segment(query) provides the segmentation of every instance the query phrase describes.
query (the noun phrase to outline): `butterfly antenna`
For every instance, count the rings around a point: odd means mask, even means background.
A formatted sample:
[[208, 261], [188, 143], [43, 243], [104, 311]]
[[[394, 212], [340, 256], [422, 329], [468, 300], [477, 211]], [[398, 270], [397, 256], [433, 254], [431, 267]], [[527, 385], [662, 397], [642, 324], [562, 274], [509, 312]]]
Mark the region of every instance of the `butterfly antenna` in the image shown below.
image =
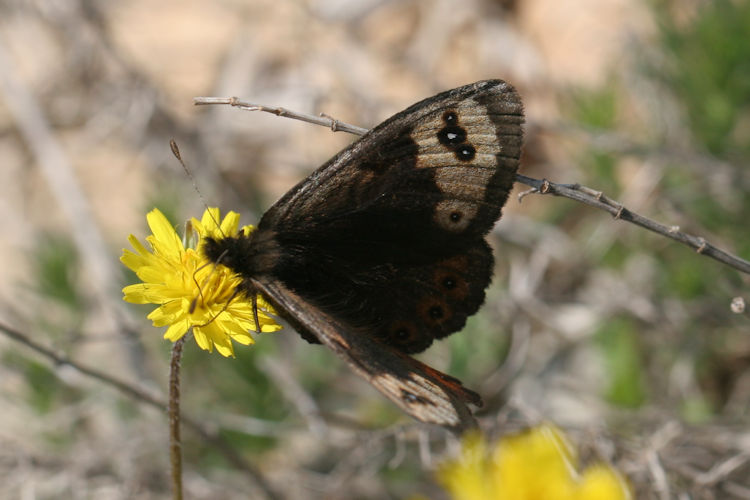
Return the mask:
[[[191, 315], [195, 310], [197, 306], [197, 302], [199, 298], [205, 300], [202, 290], [202, 285], [197, 281], [196, 274], [206, 266], [210, 265], [210, 263], [206, 263], [196, 269], [192, 275], [192, 279], [197, 288], [199, 293], [198, 297], [194, 298], [191, 303], [188, 311]], [[204, 281], [204, 283], [210, 278], [210, 274]]]
[[218, 229], [222, 234], [222, 236], [226, 236], [221, 229], [220, 223], [209, 209], [208, 205], [199, 188], [196, 180], [190, 169], [186, 165], [182, 157], [175, 139], [170, 139], [170, 148], [173, 154], [180, 164], [190, 180], [195, 191], [204, 207]]

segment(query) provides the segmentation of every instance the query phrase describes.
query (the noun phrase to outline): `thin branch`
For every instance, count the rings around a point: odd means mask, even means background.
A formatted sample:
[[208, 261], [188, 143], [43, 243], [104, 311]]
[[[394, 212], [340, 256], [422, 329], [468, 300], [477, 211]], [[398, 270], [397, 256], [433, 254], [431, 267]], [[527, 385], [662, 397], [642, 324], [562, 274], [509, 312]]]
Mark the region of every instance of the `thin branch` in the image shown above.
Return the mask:
[[[540, 180], [517, 174], [515, 180], [533, 188], [520, 194], [519, 201], [528, 194], [551, 194], [571, 199], [610, 213], [617, 219], [629, 222], [676, 241], [694, 249], [698, 253], [714, 259], [746, 274], [750, 274], [750, 262], [720, 249], [702, 237], [688, 234], [680, 231], [678, 226], [667, 226], [629, 210], [623, 205], [599, 191], [577, 184], [560, 184], [551, 182], [545, 179]], [[224, 104], [251, 111], [263, 111], [277, 115], [331, 128], [334, 131], [343, 131], [362, 136], [368, 130], [339, 121], [327, 115], [315, 116], [282, 108], [244, 102], [235, 97], [226, 98], [216, 97], [196, 97], [193, 102], [198, 105]]]
[[357, 135], [363, 135], [369, 130], [342, 122], [324, 114], [318, 116], [297, 112], [281, 107], [272, 107], [243, 101], [236, 97], [225, 98], [217, 97], [197, 97], [193, 99], [195, 105], [203, 105], [224, 104], [250, 111], [261, 111], [271, 113], [281, 117], [290, 118], [326, 127], [330, 128], [334, 132], [341, 131], [351, 133]]
[[629, 222], [679, 242], [693, 249], [698, 253], [714, 259], [742, 272], [750, 274], [750, 262], [728, 253], [708, 242], [705, 238], [688, 234], [680, 231], [678, 226], [667, 226], [629, 210], [623, 205], [611, 199], [599, 191], [577, 184], [560, 184], [551, 182], [545, 179], [541, 180], [530, 178], [517, 173], [517, 181], [532, 187], [532, 190], [519, 194], [519, 200], [529, 194], [535, 193], [542, 194], [551, 194], [564, 197], [598, 208], [611, 214], [614, 218]]
[[[10, 338], [26, 346], [51, 361], [58, 366], [67, 365], [81, 373], [116, 389], [129, 397], [162, 411], [167, 408], [167, 402], [140, 389], [126, 382], [117, 379], [105, 373], [81, 364], [70, 359], [58, 352], [33, 340], [25, 334], [0, 322], [0, 331]], [[260, 472], [237, 453], [235, 449], [222, 438], [217, 431], [210, 431], [193, 419], [183, 414], [182, 422], [208, 443], [222, 453], [229, 463], [233, 464], [236, 468], [243, 471], [256, 482], [258, 489], [262, 491], [264, 497], [273, 500], [279, 498]]]

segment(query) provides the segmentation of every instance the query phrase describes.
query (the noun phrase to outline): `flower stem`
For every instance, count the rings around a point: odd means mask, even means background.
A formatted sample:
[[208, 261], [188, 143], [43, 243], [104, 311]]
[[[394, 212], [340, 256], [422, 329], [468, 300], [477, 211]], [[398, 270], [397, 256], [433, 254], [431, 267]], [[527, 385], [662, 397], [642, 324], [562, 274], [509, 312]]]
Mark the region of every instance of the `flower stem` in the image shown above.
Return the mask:
[[183, 496], [182, 491], [182, 472], [181, 449], [180, 426], [180, 365], [185, 336], [183, 336], [173, 344], [170, 364], [168, 412], [170, 435], [170, 455], [173, 496], [173, 500], [182, 500]]

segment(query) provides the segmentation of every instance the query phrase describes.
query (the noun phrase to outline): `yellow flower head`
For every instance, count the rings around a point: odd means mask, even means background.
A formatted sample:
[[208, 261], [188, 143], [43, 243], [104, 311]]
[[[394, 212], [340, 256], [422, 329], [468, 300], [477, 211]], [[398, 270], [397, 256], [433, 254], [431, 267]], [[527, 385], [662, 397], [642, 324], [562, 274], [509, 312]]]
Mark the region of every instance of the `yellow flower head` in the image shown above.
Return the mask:
[[[224, 356], [234, 356], [232, 340], [244, 345], [255, 342], [247, 330], [256, 330], [255, 319], [250, 297], [234, 294], [242, 280], [226, 267], [209, 262], [199, 249], [201, 240], [207, 236], [218, 238], [238, 235], [239, 215], [230, 211], [219, 225], [220, 211], [213, 207], [205, 211], [200, 221], [194, 218], [187, 224], [193, 231], [187, 231], [187, 245], [183, 242], [165, 216], [156, 208], [146, 215], [152, 234], [145, 239], [151, 248], [150, 252], [133, 234], [128, 239], [136, 253], [124, 249], [121, 259], [124, 265], [134, 271], [142, 283], [126, 286], [123, 290], [125, 301], [138, 304], [152, 303], [161, 305], [147, 316], [156, 327], [169, 326], [163, 337], [173, 342], [179, 339], [192, 327], [197, 344], [204, 350], [212, 351], [214, 347]], [[258, 295], [258, 319], [262, 332], [273, 332], [282, 328], [267, 314], [274, 314], [272, 307]], [[253, 230], [253, 226], [246, 226], [241, 229], [247, 234]]]
[[462, 454], [458, 459], [442, 464], [437, 473], [439, 480], [455, 500], [627, 500], [631, 498], [628, 486], [615, 469], [604, 465], [594, 465], [579, 474], [577, 460], [574, 451], [556, 427], [544, 425], [520, 434], [504, 437], [490, 449], [485, 441], [477, 434], [467, 436], [462, 443]]

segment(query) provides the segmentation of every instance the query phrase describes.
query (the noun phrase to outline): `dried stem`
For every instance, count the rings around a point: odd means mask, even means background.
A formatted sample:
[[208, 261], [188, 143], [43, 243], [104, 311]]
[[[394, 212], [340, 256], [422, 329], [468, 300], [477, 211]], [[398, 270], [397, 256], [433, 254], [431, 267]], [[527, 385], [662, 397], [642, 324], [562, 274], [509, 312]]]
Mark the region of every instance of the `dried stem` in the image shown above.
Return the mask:
[[184, 335], [173, 344], [170, 363], [168, 416], [169, 424], [171, 474], [174, 500], [182, 500], [183, 496], [182, 483], [182, 463], [181, 448], [180, 425], [180, 365], [185, 337]]
[[[540, 180], [517, 174], [516, 180], [533, 188], [519, 195], [519, 200], [530, 194], [551, 194], [571, 199], [608, 212], [618, 219], [634, 224], [681, 243], [692, 248], [698, 253], [714, 259], [746, 274], [750, 274], [750, 262], [720, 249], [702, 237], [692, 235], [679, 231], [679, 226], [667, 226], [629, 210], [623, 205], [599, 191], [577, 184], [560, 184], [551, 182], [545, 179]], [[334, 131], [343, 131], [362, 136], [368, 129], [357, 127], [335, 119], [327, 115], [315, 116], [282, 108], [244, 102], [235, 97], [226, 98], [216, 97], [196, 97], [193, 102], [197, 105], [223, 104], [251, 111], [261, 111], [318, 125], [329, 127]]]

